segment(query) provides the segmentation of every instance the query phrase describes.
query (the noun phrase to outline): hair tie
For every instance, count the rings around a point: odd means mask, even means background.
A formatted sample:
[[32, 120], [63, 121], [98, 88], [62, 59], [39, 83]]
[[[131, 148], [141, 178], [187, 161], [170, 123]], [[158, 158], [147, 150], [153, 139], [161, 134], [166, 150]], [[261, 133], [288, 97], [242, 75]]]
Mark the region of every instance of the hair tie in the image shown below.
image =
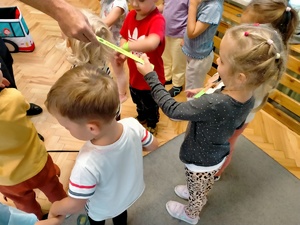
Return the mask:
[[244, 36], [247, 36], [245, 37], [249, 36], [249, 32], [245, 31], [247, 32], [244, 32]]
[[286, 9], [287, 12], [290, 12], [291, 11], [291, 7], [287, 6]]
[[280, 59], [281, 56], [280, 53], [276, 53], [275, 59], [276, 57], [276, 59]]
[[271, 45], [274, 43], [273, 40], [269, 39], [268, 38], [267, 42], [270, 46]]

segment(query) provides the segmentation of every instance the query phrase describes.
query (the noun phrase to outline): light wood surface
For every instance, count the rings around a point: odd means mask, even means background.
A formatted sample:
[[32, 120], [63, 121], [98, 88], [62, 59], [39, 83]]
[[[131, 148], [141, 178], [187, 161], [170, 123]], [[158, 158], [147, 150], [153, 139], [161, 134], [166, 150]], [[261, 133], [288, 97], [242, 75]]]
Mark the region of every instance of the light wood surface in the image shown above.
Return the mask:
[[[45, 145], [48, 150], [63, 150], [67, 152], [51, 153], [54, 161], [61, 169], [61, 175], [60, 180], [63, 184], [67, 191], [69, 176], [72, 169], [77, 153], [67, 151], [79, 150], [83, 142], [72, 137], [67, 130], [60, 126], [57, 122], [47, 111], [44, 105], [45, 98], [52, 84], [66, 71], [70, 68], [70, 64], [65, 60], [65, 54], [54, 46], [62, 41], [60, 30], [56, 21], [44, 14], [16, 0], [1, 0], [0, 6], [10, 6], [17, 5], [20, 7], [35, 43], [36, 47], [35, 51], [31, 53], [19, 53], [13, 54], [15, 78], [19, 89], [29, 102], [35, 103], [41, 106], [45, 111], [41, 114], [31, 118], [37, 129], [45, 138]], [[265, 113], [257, 113], [257, 115], [255, 119], [244, 132], [247, 137], [269, 154], [276, 160], [300, 178], [300, 156], [299, 151], [300, 141], [298, 136], [291, 132], [284, 126]], [[172, 121], [162, 113], [161, 113], [157, 137], [161, 145], [185, 131], [187, 122], [176, 122]], [[87, 7], [97, 12], [99, 11], [99, 2], [96, 0], [76, 0], [68, 2], [76, 6], [84, 8]], [[136, 117], [135, 107], [130, 98], [122, 105], [122, 117]], [[49, 210], [50, 204], [42, 193], [37, 190], [38, 199], [45, 211]], [[185, 95], [183, 92], [175, 98], [179, 101], [186, 101]], [[273, 135], [272, 139], [269, 138], [269, 134]], [[0, 201], [5, 202], [0, 196]], [[167, 89], [172, 87], [168, 84]], [[7, 203], [13, 205], [12, 201]], [[276, 131], [280, 129], [280, 133]]]

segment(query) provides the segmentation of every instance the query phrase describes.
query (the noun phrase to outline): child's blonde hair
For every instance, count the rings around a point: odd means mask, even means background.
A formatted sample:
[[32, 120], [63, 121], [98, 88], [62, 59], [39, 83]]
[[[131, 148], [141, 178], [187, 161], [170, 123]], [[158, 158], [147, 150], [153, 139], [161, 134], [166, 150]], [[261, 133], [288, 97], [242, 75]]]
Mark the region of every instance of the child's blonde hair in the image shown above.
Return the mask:
[[256, 17], [254, 22], [260, 23], [264, 24], [269, 23], [276, 29], [281, 33], [283, 42], [287, 45], [287, 43], [290, 38], [294, 33], [297, 27], [299, 20], [297, 12], [292, 7], [288, 5], [288, 0], [252, 0], [246, 8], [244, 13], [251, 12]]
[[115, 119], [119, 106], [119, 97], [116, 83], [101, 69], [96, 66], [87, 64], [83, 66], [79, 66], [69, 70], [58, 79], [49, 91], [45, 104], [49, 112], [57, 112], [64, 117], [66, 117], [73, 121], [88, 120], [92, 120], [97, 119], [105, 122], [109, 122], [113, 119]]
[[[78, 66], [88, 63], [99, 66], [100, 67], [104, 65], [106, 61], [110, 60], [113, 51], [108, 47], [104, 45], [99, 43], [99, 46], [92, 43], [88, 43], [72, 38], [66, 37], [65, 42], [58, 46], [58, 48], [64, 49], [68, 51], [69, 55], [67, 56], [67, 60], [72, 64]], [[113, 42], [113, 39], [111, 31], [98, 15], [95, 14], [86, 10], [82, 10], [82, 12], [87, 18], [95, 34], [96, 35], [110, 42]]]
[[253, 25], [246, 24], [242, 25], [236, 26], [227, 30], [225, 34], [231, 37], [234, 41], [235, 49], [232, 50], [229, 55], [229, 60], [232, 67], [233, 71], [243, 73], [247, 76], [247, 84], [256, 88], [262, 85], [263, 89], [263, 96], [256, 96], [264, 99], [263, 103], [259, 107], [263, 106], [269, 94], [278, 84], [286, 68], [287, 54], [281, 36], [273, 29], [266, 25]]

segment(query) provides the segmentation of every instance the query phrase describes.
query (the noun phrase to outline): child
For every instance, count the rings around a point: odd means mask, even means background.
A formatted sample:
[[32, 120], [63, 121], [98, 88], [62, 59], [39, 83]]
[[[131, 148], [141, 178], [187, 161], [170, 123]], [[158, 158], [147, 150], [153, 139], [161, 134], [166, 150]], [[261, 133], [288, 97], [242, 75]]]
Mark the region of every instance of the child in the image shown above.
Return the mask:
[[176, 96], [182, 91], [184, 83], [186, 66], [186, 57], [181, 50], [183, 41], [183, 37], [186, 30], [189, 0], [163, 0], [163, 15], [165, 19], [166, 23], [166, 44], [164, 52], [162, 56], [163, 58], [166, 83], [164, 84], [173, 84], [173, 87], [168, 91], [172, 97]]
[[[246, 8], [241, 18], [241, 23], [264, 23], [269, 24], [279, 31], [282, 37], [284, 43], [286, 47], [290, 38], [294, 32], [297, 26], [298, 20], [297, 12], [294, 9], [287, 5], [287, 1], [285, 0], [276, 1], [270, 0], [252, 0]], [[220, 179], [221, 175], [230, 163], [231, 161], [234, 148], [236, 141], [240, 134], [244, 131], [250, 121], [251, 122], [254, 118], [255, 114], [265, 103], [269, 94], [275, 86], [267, 87], [263, 87], [263, 86], [255, 91], [255, 95], [256, 101], [254, 109], [248, 116], [243, 126], [235, 131], [233, 135], [229, 138], [230, 148], [230, 154], [226, 157], [226, 161], [215, 176], [215, 181]], [[199, 92], [196, 89], [194, 93]]]
[[[96, 45], [92, 43], [88, 43], [72, 38], [67, 37], [63, 34], [65, 40], [62, 44], [58, 46], [59, 48], [66, 49], [68, 53], [67, 59], [73, 66], [77, 66], [84, 65], [88, 63], [97, 66], [102, 69], [109, 74], [109, 70], [105, 62], [110, 60], [112, 56], [112, 50], [108, 47], [102, 44]], [[96, 35], [110, 42], [114, 41], [112, 40], [112, 34], [107, 26], [100, 17], [91, 12], [86, 10], [82, 10], [82, 12], [86, 17]]]
[[287, 46], [288, 40], [292, 37], [299, 22], [298, 14], [294, 8], [290, 7], [287, 0], [252, 0], [248, 5], [244, 11], [241, 18], [241, 23], [252, 23], [269, 24], [280, 32], [283, 41]]
[[[128, 10], [128, 5], [126, 0], [101, 0], [100, 4], [101, 6], [100, 16], [105, 24], [108, 26], [113, 34], [113, 38], [115, 43], [119, 46], [120, 42], [120, 30], [124, 21], [126, 14], [127, 16]], [[126, 90], [127, 88], [127, 79], [123, 66], [123, 64], [118, 64], [115, 59], [111, 59], [111, 63], [117, 83], [118, 83], [119, 95], [120, 101], [121, 103], [127, 100]]]
[[168, 202], [166, 206], [169, 213], [174, 217], [191, 224], [197, 224], [202, 207], [207, 203], [207, 195], [213, 186], [214, 180], [214, 176], [225, 161], [226, 156], [229, 152], [229, 145], [228, 140], [236, 128], [241, 127], [254, 104], [253, 92], [259, 86], [266, 83], [271, 84], [277, 84], [285, 70], [286, 58], [285, 48], [278, 33], [266, 26], [260, 26], [242, 25], [228, 29], [221, 42], [220, 47], [220, 57], [217, 61], [218, 65], [218, 72], [225, 86], [211, 94], [204, 94], [199, 98], [186, 102], [181, 103], [177, 102], [173, 99], [159, 82], [148, 61], [146, 56], [141, 57], [145, 60], [145, 65], [137, 64], [139, 71], [144, 74], [147, 82], [151, 87], [152, 94], [155, 100], [162, 109], [166, 115], [172, 118], [190, 121], [186, 133], [185, 139], [181, 145], [180, 154], [180, 159], [185, 165], [185, 172], [187, 180], [187, 185], [179, 185], [175, 187], [175, 193], [180, 197], [189, 201], [187, 205], [172, 201]]
[[[130, 3], [133, 9], [129, 13], [126, 18], [120, 32], [121, 36], [121, 45], [125, 50], [130, 51], [139, 56], [142, 52], [146, 52], [157, 73], [162, 84], [166, 83], [165, 82], [162, 54], [165, 46], [165, 40], [164, 36], [165, 30], [165, 22], [163, 17], [159, 12], [155, 4], [158, 0], [130, 0]], [[157, 124], [159, 120], [159, 109], [151, 95], [150, 88], [144, 80], [142, 75], [138, 72], [134, 60], [128, 58], [127, 61], [129, 69], [129, 77], [130, 91], [133, 102], [136, 104], [137, 118], [140, 123], [147, 123], [147, 128], [154, 136], [157, 132]], [[124, 61], [124, 59], [122, 60], [123, 55], [116, 54], [117, 61]]]
[[223, 0], [190, 0], [187, 25], [187, 30], [184, 36], [184, 44], [182, 48], [183, 53], [185, 54], [187, 59], [186, 72], [186, 78], [185, 89], [192, 89], [202, 87], [204, 86], [204, 82], [206, 75], [210, 69], [212, 64], [214, 55], [213, 52], [213, 38], [221, 19], [223, 10]]
[[54, 164], [50, 155], [48, 154], [44, 145], [40, 140], [33, 124], [26, 114], [26, 112], [29, 108], [29, 104], [18, 90], [14, 88], [3, 88], [9, 85], [9, 81], [4, 78], [0, 70], [0, 124], [1, 122], [0, 131], [0, 191], [4, 197], [12, 200], [18, 209], [30, 213], [34, 213], [38, 219], [43, 219], [43, 213], [39, 204], [36, 200], [36, 195], [33, 189], [39, 189], [46, 195], [50, 202], [53, 202], [65, 198], [66, 194], [57, 176], [60, 172], [58, 167]]
[[142, 152], [143, 148], [150, 151], [157, 149], [158, 144], [157, 140], [134, 118], [129, 118], [123, 119], [118, 122], [114, 119], [119, 105], [118, 91], [116, 83], [100, 69], [91, 65], [86, 65], [74, 68], [66, 72], [62, 77], [58, 79], [49, 92], [45, 103], [48, 110], [58, 121], [63, 126], [70, 131], [71, 135], [81, 140], [87, 141], [81, 149], [78, 155], [74, 166], [71, 173], [69, 188], [69, 197], [55, 203], [51, 207], [49, 214], [49, 218], [76, 213], [83, 209], [85, 205], [89, 219], [91, 225], [96, 224], [104, 224], [106, 219], [113, 218], [114, 224], [126, 224], [127, 218], [127, 208], [130, 206], [140, 197], [144, 190], [143, 171], [143, 159]]
[[38, 221], [38, 218], [33, 214], [26, 213], [17, 209], [0, 203], [0, 216], [1, 214], [0, 220], [0, 224], [3, 225], [57, 225], [61, 224], [61, 222], [62, 218], [55, 217], [55, 218], [48, 219], [46, 220]]

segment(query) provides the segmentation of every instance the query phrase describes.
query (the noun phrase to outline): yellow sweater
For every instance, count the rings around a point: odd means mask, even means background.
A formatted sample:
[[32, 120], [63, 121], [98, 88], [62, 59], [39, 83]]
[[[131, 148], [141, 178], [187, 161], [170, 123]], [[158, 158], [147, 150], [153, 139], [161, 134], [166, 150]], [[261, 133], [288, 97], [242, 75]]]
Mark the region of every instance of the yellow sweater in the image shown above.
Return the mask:
[[29, 108], [29, 104], [18, 90], [13, 88], [5, 88], [0, 93], [0, 185], [11, 186], [22, 182], [31, 178], [40, 172], [46, 164], [48, 154], [43, 143], [39, 138], [36, 130], [33, 124], [26, 114], [26, 112]]

